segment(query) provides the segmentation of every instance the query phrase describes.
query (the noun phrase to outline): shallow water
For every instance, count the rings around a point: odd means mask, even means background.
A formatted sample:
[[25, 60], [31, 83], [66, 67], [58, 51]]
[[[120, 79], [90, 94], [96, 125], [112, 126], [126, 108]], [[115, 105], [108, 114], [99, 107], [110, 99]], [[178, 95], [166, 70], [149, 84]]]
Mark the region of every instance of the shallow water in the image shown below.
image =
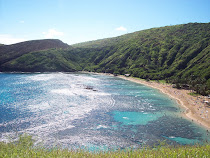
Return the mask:
[[36, 144], [40, 144], [48, 147], [59, 146], [66, 148], [86, 148], [90, 150], [105, 150], [131, 147], [136, 148], [146, 145], [152, 145], [161, 141], [165, 141], [170, 144], [188, 144], [201, 143], [210, 139], [206, 130], [181, 117], [180, 112], [182, 111], [176, 101], [171, 99], [157, 90], [138, 84], [115, 77], [91, 74], [75, 73], [23, 74], [8, 74], [2, 73], [0, 76], [0, 141], [6, 141], [17, 138], [20, 133], [27, 133], [34, 136], [36, 140]]

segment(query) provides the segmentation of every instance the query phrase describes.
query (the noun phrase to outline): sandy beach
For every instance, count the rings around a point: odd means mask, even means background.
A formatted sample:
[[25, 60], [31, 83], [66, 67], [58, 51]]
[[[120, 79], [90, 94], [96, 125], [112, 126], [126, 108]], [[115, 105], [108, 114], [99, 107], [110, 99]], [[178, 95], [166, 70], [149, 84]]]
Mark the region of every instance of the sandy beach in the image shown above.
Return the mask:
[[[140, 79], [139, 78], [127, 77], [120, 75], [121, 76], [117, 76], [117, 77], [137, 83], [142, 84], [160, 90], [161, 92], [166, 94], [170, 97], [177, 100], [178, 104], [185, 109], [183, 116], [192, 121], [207, 129], [209, 132], [210, 130], [210, 106], [209, 106], [204, 102], [206, 101], [210, 102], [210, 100], [208, 97], [204, 96], [193, 96], [188, 94], [192, 91], [188, 90], [180, 89], [173, 88], [171, 84], [165, 84], [154, 81], [148, 81]], [[106, 73], [94, 73], [96, 74], [105, 75], [109, 75], [113, 76], [112, 74]]]

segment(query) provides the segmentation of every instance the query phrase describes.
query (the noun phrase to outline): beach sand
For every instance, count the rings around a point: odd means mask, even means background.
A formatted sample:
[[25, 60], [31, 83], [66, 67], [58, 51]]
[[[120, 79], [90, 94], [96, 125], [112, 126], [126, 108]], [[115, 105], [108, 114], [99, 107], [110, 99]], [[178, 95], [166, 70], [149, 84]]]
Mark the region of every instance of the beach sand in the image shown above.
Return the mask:
[[[209, 131], [210, 131], [210, 106], [209, 106], [204, 102], [206, 101], [210, 102], [210, 100], [208, 97], [204, 96], [193, 96], [188, 94], [192, 91], [188, 90], [180, 89], [173, 88], [171, 84], [165, 84], [154, 81], [148, 81], [137, 78], [130, 77], [126, 77], [121, 75], [120, 76], [116, 76], [118, 77], [127, 80], [137, 83], [145, 85], [159, 90], [163, 93], [164, 93], [170, 97], [177, 100], [178, 104], [182, 106], [181, 107], [185, 108], [185, 111], [183, 112], [183, 116], [199, 125], [204, 127], [205, 128]], [[106, 73], [94, 73], [97, 74], [104, 75], [108, 75], [113, 76], [112, 74]]]

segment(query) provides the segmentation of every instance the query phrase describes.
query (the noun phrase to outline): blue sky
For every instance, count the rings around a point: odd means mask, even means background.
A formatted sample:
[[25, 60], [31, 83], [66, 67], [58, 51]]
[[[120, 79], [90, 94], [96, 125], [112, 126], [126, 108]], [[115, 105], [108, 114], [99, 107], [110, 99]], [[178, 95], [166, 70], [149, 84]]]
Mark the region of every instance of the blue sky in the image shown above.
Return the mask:
[[157, 27], [195, 22], [200, 22], [205, 23], [210, 22], [210, 0], [0, 0], [0, 43], [6, 44], [10, 44], [28, 40], [43, 39], [47, 39], [52, 38], [59, 39], [66, 43], [71, 44], [87, 41], [117, 36], [141, 30]]

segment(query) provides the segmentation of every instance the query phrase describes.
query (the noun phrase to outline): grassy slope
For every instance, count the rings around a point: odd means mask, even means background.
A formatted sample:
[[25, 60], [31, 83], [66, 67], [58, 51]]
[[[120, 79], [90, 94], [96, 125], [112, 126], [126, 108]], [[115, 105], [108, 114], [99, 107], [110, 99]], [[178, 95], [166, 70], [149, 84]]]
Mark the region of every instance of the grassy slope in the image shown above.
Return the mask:
[[42, 147], [33, 147], [33, 142], [30, 136], [25, 135], [20, 137], [19, 141], [15, 144], [11, 143], [5, 144], [7, 143], [0, 142], [0, 157], [2, 158], [19, 157], [25, 157], [29, 158], [34, 157], [43, 157], [41, 158], [48, 157], [64, 157], [79, 158], [84, 157], [99, 158], [104, 157], [102, 158], [123, 157], [121, 158], [134, 157], [156, 158], [169, 157], [167, 158], [178, 157], [182, 158], [185, 157], [194, 157], [205, 158], [210, 157], [210, 145], [208, 144], [205, 145], [181, 146], [174, 147], [165, 145], [152, 148], [147, 148], [132, 150], [133, 149], [104, 152], [89, 152], [84, 150], [72, 151], [65, 149], [49, 149]]

